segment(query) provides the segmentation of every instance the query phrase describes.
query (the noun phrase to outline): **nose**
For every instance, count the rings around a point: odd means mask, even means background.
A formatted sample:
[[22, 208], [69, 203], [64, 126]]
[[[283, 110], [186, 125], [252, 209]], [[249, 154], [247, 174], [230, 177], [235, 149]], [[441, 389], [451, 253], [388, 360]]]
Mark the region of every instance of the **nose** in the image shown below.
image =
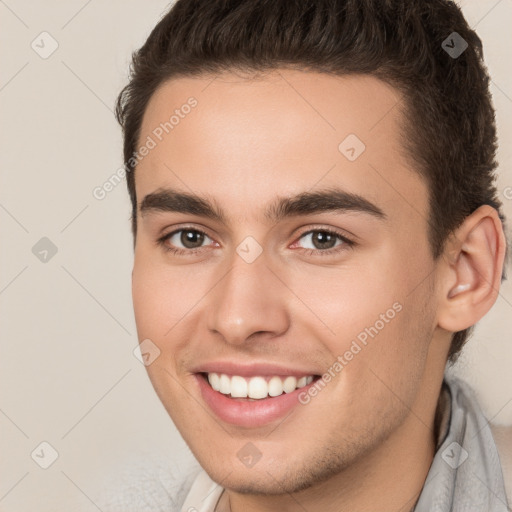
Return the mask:
[[207, 326], [210, 330], [221, 335], [225, 342], [235, 345], [241, 345], [247, 342], [256, 332], [261, 337], [271, 338], [281, 335], [289, 329], [289, 312], [287, 308], [290, 293], [278, 277], [276, 271], [268, 268], [264, 254], [249, 264], [235, 253], [230, 269], [220, 280], [208, 296], [209, 303], [207, 308], [208, 314]]

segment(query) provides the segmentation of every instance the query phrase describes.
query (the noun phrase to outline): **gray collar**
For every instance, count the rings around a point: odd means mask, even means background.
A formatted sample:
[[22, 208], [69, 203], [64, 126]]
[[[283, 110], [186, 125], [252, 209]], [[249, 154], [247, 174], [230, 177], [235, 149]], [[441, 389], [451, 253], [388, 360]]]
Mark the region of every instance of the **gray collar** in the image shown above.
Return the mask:
[[413, 512], [509, 512], [502, 471], [496, 446], [488, 422], [482, 412], [470, 387], [460, 379], [445, 374], [436, 417], [436, 426], [438, 434], [438, 442], [437, 449], [422, 491]]

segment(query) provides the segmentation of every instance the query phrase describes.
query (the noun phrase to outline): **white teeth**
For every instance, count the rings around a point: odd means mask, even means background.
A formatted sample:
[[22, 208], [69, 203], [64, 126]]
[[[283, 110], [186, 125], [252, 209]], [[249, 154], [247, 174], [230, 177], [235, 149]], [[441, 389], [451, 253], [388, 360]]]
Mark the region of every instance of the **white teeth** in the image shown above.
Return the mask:
[[239, 376], [233, 376], [231, 379], [231, 397], [237, 397], [244, 398], [248, 396], [248, 385], [247, 381], [243, 378]]
[[247, 379], [243, 377], [234, 375], [230, 377], [226, 374], [213, 373], [208, 373], [208, 380], [211, 386], [214, 390], [226, 395], [231, 395], [232, 398], [240, 398], [261, 399], [280, 396], [284, 393], [290, 393], [309, 384], [313, 381], [314, 376], [303, 376], [298, 379], [293, 376], [288, 376], [283, 379], [277, 376], [274, 376], [267, 380], [266, 378], [258, 376]]
[[303, 377], [299, 379], [298, 378], [297, 384], [297, 388], [301, 388], [307, 385], [307, 377]]
[[268, 387], [267, 383], [263, 377], [253, 377], [249, 380], [248, 389], [248, 398], [259, 399], [266, 398], [268, 395]]
[[220, 378], [220, 387], [219, 391], [223, 394], [230, 394], [231, 390], [231, 379], [226, 375], [221, 373]]
[[288, 393], [292, 392], [296, 389], [297, 385], [297, 381], [296, 377], [290, 376], [284, 380], [283, 387], [284, 392]]
[[208, 379], [211, 386], [215, 391], [219, 391], [220, 389], [220, 378], [218, 374], [216, 373], [209, 373], [208, 375]]
[[276, 376], [274, 376], [269, 380], [268, 385], [268, 392], [269, 396], [273, 397], [280, 396], [283, 392], [283, 384], [282, 379]]

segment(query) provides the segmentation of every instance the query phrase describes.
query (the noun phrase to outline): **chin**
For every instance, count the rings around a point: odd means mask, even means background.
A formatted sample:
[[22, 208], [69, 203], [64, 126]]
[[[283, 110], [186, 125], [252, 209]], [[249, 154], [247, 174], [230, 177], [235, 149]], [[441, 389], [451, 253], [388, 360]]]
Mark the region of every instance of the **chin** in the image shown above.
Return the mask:
[[201, 466], [206, 470], [211, 479], [223, 487], [239, 494], [274, 496], [300, 492], [322, 483], [342, 472], [348, 466], [347, 461], [337, 460], [319, 461], [291, 470], [289, 457], [286, 464], [269, 462], [265, 464], [263, 460], [251, 468], [241, 468], [238, 460], [234, 461], [233, 465], [226, 465], [210, 464], [201, 462]]

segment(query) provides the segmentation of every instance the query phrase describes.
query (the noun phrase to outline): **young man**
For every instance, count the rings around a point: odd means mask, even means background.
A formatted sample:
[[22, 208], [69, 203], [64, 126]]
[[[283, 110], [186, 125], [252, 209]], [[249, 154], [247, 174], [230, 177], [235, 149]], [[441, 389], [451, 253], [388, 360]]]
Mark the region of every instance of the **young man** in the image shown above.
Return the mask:
[[138, 335], [148, 355], [147, 369], [155, 391], [203, 469], [173, 497], [178, 510], [195, 511], [480, 511], [505, 512], [508, 507], [500, 461], [490, 428], [465, 383], [445, 376], [446, 361], [454, 361], [472, 328], [496, 302], [507, 248], [494, 181], [496, 139], [494, 118], [480, 41], [453, 2], [440, 0], [179, 0], [153, 30], [144, 46], [134, 56], [131, 80], [119, 97], [117, 113], [124, 130], [124, 154], [133, 213], [134, 248], [133, 295]]

